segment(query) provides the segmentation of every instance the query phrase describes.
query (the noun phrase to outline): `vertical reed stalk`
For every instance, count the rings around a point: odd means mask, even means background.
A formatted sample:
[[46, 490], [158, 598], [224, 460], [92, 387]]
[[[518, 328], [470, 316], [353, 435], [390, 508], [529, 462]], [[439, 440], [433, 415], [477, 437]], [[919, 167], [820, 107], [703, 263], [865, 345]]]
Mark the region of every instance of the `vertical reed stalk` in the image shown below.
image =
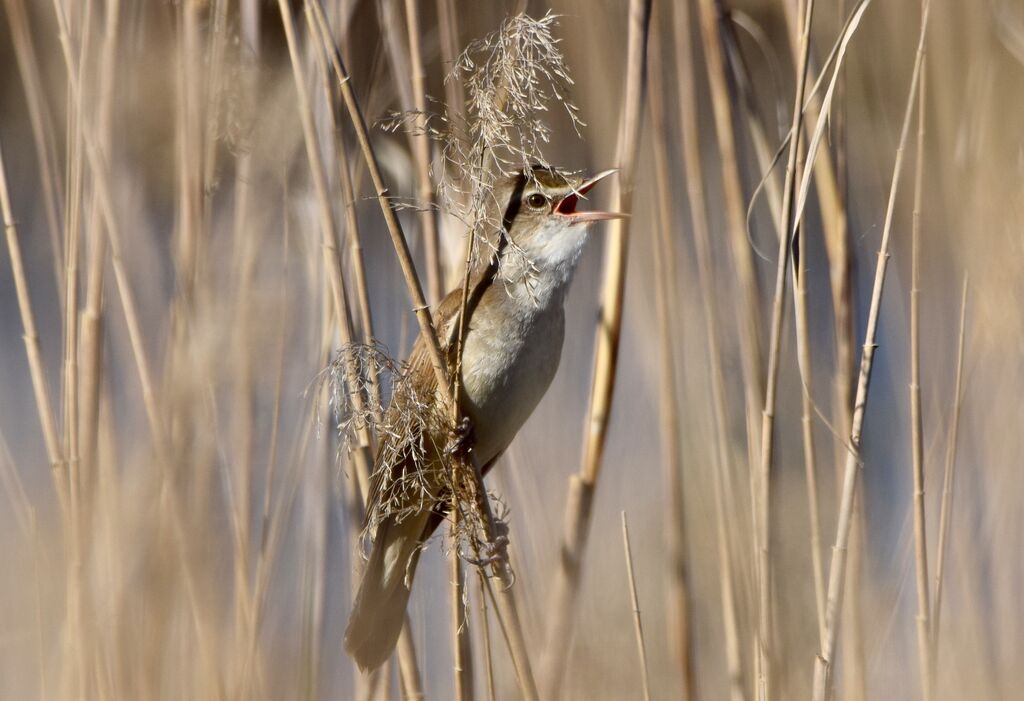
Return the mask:
[[24, 0], [6, 0], [5, 4], [11, 38], [19, 73], [25, 94], [26, 104], [39, 170], [44, 213], [50, 245], [52, 249], [56, 288], [59, 294], [63, 294], [61, 271], [63, 267], [63, 253], [60, 243], [62, 227], [60, 205], [63, 195], [59, 173], [60, 168], [51, 115], [47, 106], [41, 70], [38, 60], [32, 30], [25, 9]]
[[46, 376], [24, 263], [22, 258], [17, 228], [10, 199], [2, 150], [0, 145], [0, 211], [2, 215], [20, 315], [24, 331], [23, 337], [35, 399], [37, 411], [61, 509], [66, 524], [69, 513], [68, 475], [50, 399], [50, 392]]
[[757, 697], [762, 701], [767, 701], [771, 695], [773, 652], [771, 647], [774, 636], [772, 628], [771, 555], [770, 483], [774, 449], [774, 422], [786, 288], [786, 274], [792, 237], [800, 223], [799, 219], [793, 221], [798, 157], [800, 148], [804, 97], [806, 87], [811, 25], [815, 0], [807, 0], [804, 18], [800, 57], [797, 64], [790, 145], [783, 195], [774, 297], [773, 302], [765, 403], [762, 418], [758, 505], [758, 522], [755, 529], [755, 540], [758, 556], [759, 605], [758, 642], [758, 667], [760, 674]]
[[737, 521], [728, 517], [726, 478], [732, 471], [727, 435], [728, 425], [724, 371], [722, 367], [721, 334], [717, 310], [714, 280], [714, 266], [707, 212], [705, 205], [704, 176], [700, 150], [699, 116], [696, 86], [697, 72], [692, 39], [689, 2], [679, 2], [673, 6], [673, 29], [679, 86], [680, 136], [693, 234], [709, 367], [714, 447], [712, 474], [716, 537], [729, 695], [730, 701], [742, 701], [744, 697], [736, 599], [736, 582], [734, 578], [730, 540], [738, 540], [739, 533], [731, 533], [730, 525]]
[[912, 478], [913, 486], [912, 507], [914, 527], [915, 567], [917, 590], [917, 619], [919, 674], [923, 700], [930, 701], [933, 697], [932, 686], [929, 586], [927, 555], [927, 536], [925, 516], [925, 488], [924, 447], [920, 376], [920, 247], [924, 165], [927, 65], [922, 57], [922, 62], [917, 99], [918, 124], [915, 166], [914, 199], [912, 230], [912, 246], [910, 309], [911, 380], [910, 387]]
[[665, 540], [669, 564], [669, 577], [667, 587], [670, 632], [687, 700], [695, 697], [695, 676], [692, 664], [694, 646], [692, 642], [689, 563], [686, 535], [681, 434], [682, 425], [674, 349], [681, 339], [676, 333], [671, 301], [676, 298], [677, 282], [680, 278], [675, 241], [672, 234], [675, 228], [672, 203], [668, 137], [664, 101], [665, 83], [660, 30], [652, 33], [649, 53], [651, 84], [649, 95], [657, 206], [657, 244], [655, 254], [655, 296], [660, 337], [660, 407], [663, 462], [667, 494], [664, 524]]
[[917, 93], [931, 0], [924, 0], [920, 32], [912, 77], [897, 150], [871, 299], [852, 418], [850, 441], [844, 470], [842, 491], [832, 560], [830, 565], [826, 605], [826, 638], [819, 654], [815, 659], [812, 698], [816, 701], [827, 701], [832, 685], [832, 670], [844, 590], [848, 546], [860, 467], [860, 443], [871, 372], [876, 345], [876, 337], [881, 299], [888, 259], [888, 251], [897, 192], [902, 170], [903, 155]]
[[[312, 13], [320, 32], [321, 39], [330, 57], [366, 163], [388, 231], [396, 251], [437, 380], [437, 386], [449, 407], [457, 407], [457, 401], [448, 378], [448, 371], [415, 268], [406, 239], [389, 198], [369, 136], [364, 118], [357, 102], [341, 56], [335, 44], [318, 0], [307, 0], [307, 11]], [[528, 655], [523, 632], [511, 586], [511, 577], [506, 568], [498, 568], [503, 587], [497, 598], [499, 614], [509, 636], [510, 650], [522, 694], [529, 699], [538, 698]], [[490, 543], [495, 541], [495, 523], [478, 465], [473, 465], [481, 513], [486, 530], [485, 536]], [[280, 0], [283, 16], [287, 13], [286, 0]]]
[[[311, 109], [311, 104], [299, 55], [291, 11], [285, 0], [278, 1], [292, 66], [308, 159], [318, 201], [325, 266], [329, 278], [334, 314], [340, 332], [343, 346], [349, 347], [354, 339], [338, 251], [335, 240], [336, 227], [327, 184], [326, 172], [321, 155]], [[372, 460], [369, 455], [369, 438], [364, 435], [359, 438], [363, 449], [355, 451], [357, 470], [364, 498], [367, 496]], [[422, 689], [415, 660], [405, 659], [412, 651], [411, 645], [400, 645], [398, 649], [406, 689]], [[350, 396], [356, 411], [360, 412], [363, 405], [363, 398], [358, 387], [358, 373], [351, 355], [346, 354], [346, 373], [349, 378]], [[326, 25], [325, 18], [310, 16], [311, 8], [307, 2], [307, 21], [312, 30], [314, 22], [323, 29]], [[404, 636], [408, 639], [406, 624]]]
[[[549, 610], [554, 617], [549, 629], [545, 649], [548, 665], [545, 698], [559, 698], [573, 629], [580, 577], [591, 520], [592, 507], [605, 447], [616, 374], [622, 318], [629, 231], [628, 220], [618, 219], [611, 222], [607, 233], [600, 313], [597, 329], [595, 360], [581, 468], [571, 479], [566, 511], [566, 528], [561, 544], [561, 554]], [[640, 136], [647, 67], [647, 48], [652, 0], [631, 0], [628, 12], [629, 23], [625, 90], [620, 120], [616, 159], [620, 172], [612, 197], [615, 210], [627, 214], [631, 211], [635, 171], [635, 161]]]
[[417, 114], [417, 132], [413, 137], [418, 199], [417, 205], [420, 209], [420, 219], [425, 248], [428, 300], [435, 304], [439, 303], [445, 293], [444, 278], [439, 246], [434, 188], [431, 177], [431, 142], [425, 123], [428, 106], [426, 94], [426, 73], [423, 63], [421, 43], [421, 28], [419, 18], [419, 0], [405, 0], [405, 9], [408, 38], [414, 108]]
[[721, 0], [697, 0], [718, 148], [721, 164], [729, 247], [735, 272], [738, 296], [738, 323], [742, 376], [745, 395], [748, 460], [753, 494], [757, 494], [756, 481], [760, 440], [758, 416], [765, 404], [761, 389], [765, 385], [761, 368], [760, 321], [761, 316], [756, 272], [746, 234], [745, 215], [746, 208], [737, 155], [737, 139], [721, 35], [721, 22], [725, 11]]

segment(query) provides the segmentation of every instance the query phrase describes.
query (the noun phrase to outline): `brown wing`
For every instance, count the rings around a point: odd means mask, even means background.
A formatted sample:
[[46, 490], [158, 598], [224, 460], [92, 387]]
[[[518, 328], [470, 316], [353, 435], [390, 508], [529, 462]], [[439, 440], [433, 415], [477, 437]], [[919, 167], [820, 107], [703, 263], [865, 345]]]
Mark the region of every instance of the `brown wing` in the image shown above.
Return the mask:
[[[377, 448], [374, 467], [370, 482], [364, 519], [364, 527], [380, 504], [382, 485], [402, 479], [410, 470], [417, 469], [411, 459], [403, 460], [394, 465], [388, 466], [382, 465], [382, 456], [387, 453], [385, 441], [395, 439], [389, 436], [382, 438]], [[437, 389], [437, 378], [431, 362], [424, 338], [420, 333], [414, 344], [406, 363], [406, 373], [413, 385], [412, 389], [417, 397], [424, 399], [433, 397]], [[454, 348], [453, 340], [458, 332], [458, 320], [461, 307], [461, 289], [457, 289], [448, 294], [439, 305], [434, 315], [434, 326], [438, 333], [443, 349]], [[389, 407], [386, 423], [390, 423], [391, 413], [401, 409], [393, 405]]]

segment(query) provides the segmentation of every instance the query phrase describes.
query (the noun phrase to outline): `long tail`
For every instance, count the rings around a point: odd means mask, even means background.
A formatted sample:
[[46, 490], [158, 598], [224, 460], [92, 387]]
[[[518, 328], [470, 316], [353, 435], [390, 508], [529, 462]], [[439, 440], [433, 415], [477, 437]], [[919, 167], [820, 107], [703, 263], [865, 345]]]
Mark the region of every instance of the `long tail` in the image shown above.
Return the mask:
[[390, 518], [385, 519], [378, 527], [345, 634], [345, 648], [363, 670], [375, 669], [387, 660], [395, 646], [403, 624], [410, 593], [411, 584], [418, 558], [418, 548], [430, 511], [405, 518], [399, 523]]

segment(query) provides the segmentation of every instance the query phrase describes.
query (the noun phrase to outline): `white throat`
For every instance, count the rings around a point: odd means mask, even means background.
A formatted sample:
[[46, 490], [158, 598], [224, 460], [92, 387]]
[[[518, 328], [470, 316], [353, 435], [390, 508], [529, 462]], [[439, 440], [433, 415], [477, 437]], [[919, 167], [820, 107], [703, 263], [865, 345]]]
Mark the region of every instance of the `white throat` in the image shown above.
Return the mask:
[[496, 283], [504, 285], [510, 297], [525, 304], [543, 308], [555, 303], [560, 305], [563, 301], [588, 235], [586, 224], [573, 224], [559, 217], [552, 217], [545, 221], [543, 230], [539, 231], [520, 247], [517, 242], [510, 242], [502, 258]]

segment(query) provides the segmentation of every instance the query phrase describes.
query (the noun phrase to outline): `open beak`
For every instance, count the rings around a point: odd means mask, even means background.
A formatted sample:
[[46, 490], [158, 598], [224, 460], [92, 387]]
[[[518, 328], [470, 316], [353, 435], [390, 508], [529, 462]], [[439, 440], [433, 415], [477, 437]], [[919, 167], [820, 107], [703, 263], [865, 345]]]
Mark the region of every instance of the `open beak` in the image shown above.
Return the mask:
[[555, 213], [570, 220], [570, 224], [580, 224], [628, 217], [629, 215], [623, 213], [596, 211], [586, 211], [580, 212], [576, 210], [580, 197], [584, 195], [600, 181], [617, 172], [615, 168], [597, 174], [584, 182], [576, 191], [563, 198], [555, 208]]

